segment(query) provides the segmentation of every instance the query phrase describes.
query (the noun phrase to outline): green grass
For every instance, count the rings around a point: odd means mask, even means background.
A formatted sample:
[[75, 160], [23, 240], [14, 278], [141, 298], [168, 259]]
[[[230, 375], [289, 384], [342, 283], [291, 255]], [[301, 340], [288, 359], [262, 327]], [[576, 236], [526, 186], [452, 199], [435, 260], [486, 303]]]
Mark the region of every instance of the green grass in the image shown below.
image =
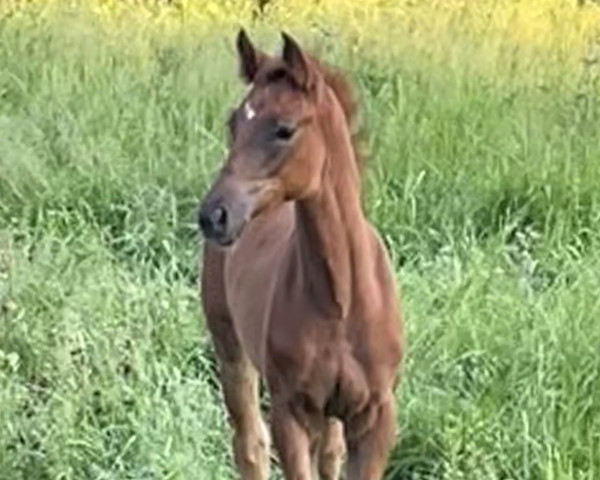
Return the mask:
[[[71, 12], [52, 19], [23, 15], [0, 21], [0, 480], [77, 479], [233, 479], [227, 423], [214, 373], [214, 361], [198, 304], [195, 284], [199, 240], [194, 223], [196, 206], [224, 154], [224, 119], [243, 89], [237, 79], [230, 32], [199, 38], [190, 30], [166, 36], [135, 30], [106, 31], [87, 17]], [[557, 72], [537, 84], [515, 75], [497, 80], [469, 69], [470, 56], [456, 57], [450, 69], [406, 52], [391, 62], [378, 60], [375, 52], [351, 52], [330, 38], [306, 35], [306, 39], [348, 70], [361, 92], [371, 165], [366, 183], [368, 212], [390, 247], [401, 285], [409, 337], [409, 350], [397, 416], [403, 438], [390, 463], [389, 479], [594, 480], [600, 478], [600, 104], [594, 72]]]

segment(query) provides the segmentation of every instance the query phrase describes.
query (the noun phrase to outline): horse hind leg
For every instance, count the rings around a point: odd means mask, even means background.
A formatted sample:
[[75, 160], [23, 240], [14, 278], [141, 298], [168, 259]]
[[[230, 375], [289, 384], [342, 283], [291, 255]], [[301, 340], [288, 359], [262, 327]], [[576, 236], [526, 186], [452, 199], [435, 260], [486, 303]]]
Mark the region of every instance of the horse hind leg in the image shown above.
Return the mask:
[[332, 418], [327, 421], [324, 431], [319, 450], [318, 465], [319, 476], [320, 480], [336, 480], [340, 478], [341, 469], [345, 452], [345, 442], [342, 422]]
[[233, 439], [232, 444], [235, 462], [243, 480], [267, 480], [269, 475], [269, 438], [268, 431], [261, 417], [259, 401], [259, 375], [244, 352], [235, 331], [234, 326], [226, 305], [223, 272], [223, 253], [205, 248], [201, 287], [201, 296], [207, 323], [215, 349], [219, 366], [220, 379], [226, 407], [233, 430]]

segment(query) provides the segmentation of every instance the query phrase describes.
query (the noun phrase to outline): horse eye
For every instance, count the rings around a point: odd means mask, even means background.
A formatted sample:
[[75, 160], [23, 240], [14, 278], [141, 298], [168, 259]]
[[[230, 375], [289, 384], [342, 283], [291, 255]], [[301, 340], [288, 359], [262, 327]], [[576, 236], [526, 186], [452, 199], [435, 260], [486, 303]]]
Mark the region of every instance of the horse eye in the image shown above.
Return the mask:
[[275, 135], [277, 140], [285, 141], [289, 141], [293, 136], [296, 131], [296, 126], [289, 124], [280, 124], [276, 126]]

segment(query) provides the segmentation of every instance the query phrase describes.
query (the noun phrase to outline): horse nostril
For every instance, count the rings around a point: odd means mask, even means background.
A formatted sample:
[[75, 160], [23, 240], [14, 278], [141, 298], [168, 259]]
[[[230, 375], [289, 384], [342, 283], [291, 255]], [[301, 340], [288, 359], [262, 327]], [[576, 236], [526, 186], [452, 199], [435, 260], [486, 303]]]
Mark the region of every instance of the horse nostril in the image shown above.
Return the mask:
[[224, 207], [220, 206], [216, 207], [210, 215], [210, 220], [215, 231], [222, 232], [226, 229], [227, 221], [227, 211]]
[[228, 217], [227, 209], [223, 206], [219, 206], [212, 208], [203, 208], [200, 213], [199, 218], [199, 224], [201, 229], [206, 236], [211, 237], [220, 236], [226, 233], [227, 229]]
[[205, 205], [201, 208], [199, 216], [199, 225], [202, 233], [205, 238], [216, 242], [222, 245], [227, 245], [232, 241], [231, 234], [231, 223], [230, 212], [226, 206], [220, 203], [216, 205], [212, 203]]

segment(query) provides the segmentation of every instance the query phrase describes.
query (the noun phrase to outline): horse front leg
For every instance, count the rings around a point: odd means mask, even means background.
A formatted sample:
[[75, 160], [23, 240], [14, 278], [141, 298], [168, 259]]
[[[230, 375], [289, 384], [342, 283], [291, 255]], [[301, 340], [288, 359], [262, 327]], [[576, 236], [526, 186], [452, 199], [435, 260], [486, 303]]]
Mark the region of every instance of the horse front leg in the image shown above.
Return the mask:
[[214, 344], [219, 367], [220, 381], [227, 410], [233, 430], [233, 448], [234, 460], [243, 480], [267, 480], [269, 476], [269, 438], [268, 431], [261, 417], [259, 399], [259, 375], [244, 351], [235, 330], [231, 316], [227, 309], [224, 290], [222, 262], [222, 254], [209, 250], [206, 254], [201, 294], [208, 327]]
[[271, 414], [271, 427], [274, 444], [277, 451], [282, 469], [286, 480], [318, 480], [318, 439], [314, 432], [308, 426], [301, 423], [291, 409], [286, 406], [274, 402]]
[[258, 395], [258, 388], [259, 378], [257, 372], [247, 361], [230, 364], [222, 364], [221, 371], [221, 380], [225, 401], [233, 429], [233, 449], [235, 462], [243, 480], [267, 480], [269, 476], [269, 440], [268, 431], [260, 415]]
[[381, 480], [384, 474], [390, 452], [395, 442], [395, 406], [393, 397], [390, 393], [389, 398], [374, 407], [374, 420], [368, 429], [357, 437], [353, 436], [351, 431], [346, 433], [348, 449], [347, 474], [347, 480]]

